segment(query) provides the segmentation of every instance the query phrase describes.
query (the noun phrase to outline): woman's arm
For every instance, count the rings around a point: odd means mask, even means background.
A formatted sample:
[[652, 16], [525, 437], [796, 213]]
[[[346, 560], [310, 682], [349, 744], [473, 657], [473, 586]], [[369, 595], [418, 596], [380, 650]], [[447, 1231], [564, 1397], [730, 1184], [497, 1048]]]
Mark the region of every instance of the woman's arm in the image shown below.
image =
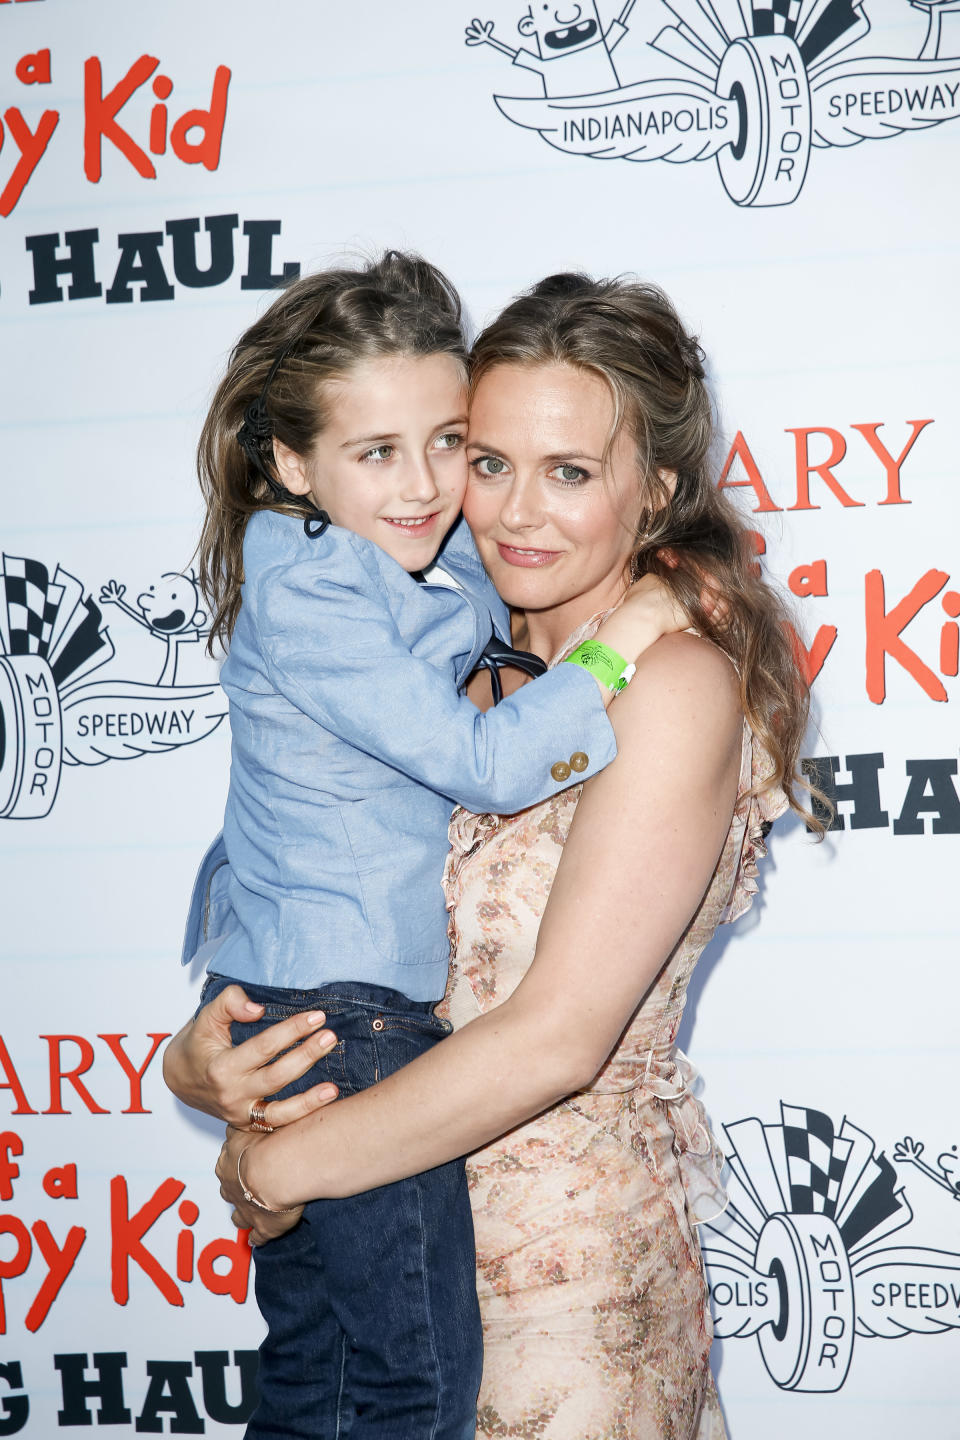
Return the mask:
[[742, 727], [737, 678], [728, 660], [706, 641], [676, 634], [652, 647], [637, 665], [637, 679], [611, 709], [619, 758], [585, 786], [542, 921], [534, 963], [512, 997], [380, 1084], [267, 1137], [228, 1137], [218, 1169], [224, 1196], [238, 1206], [244, 1224], [257, 1222], [258, 1212], [243, 1204], [236, 1166], [242, 1149], [244, 1186], [276, 1210], [314, 1198], [350, 1195], [410, 1175], [471, 1151], [591, 1081], [682, 934], [709, 884], [730, 825], [738, 777]]

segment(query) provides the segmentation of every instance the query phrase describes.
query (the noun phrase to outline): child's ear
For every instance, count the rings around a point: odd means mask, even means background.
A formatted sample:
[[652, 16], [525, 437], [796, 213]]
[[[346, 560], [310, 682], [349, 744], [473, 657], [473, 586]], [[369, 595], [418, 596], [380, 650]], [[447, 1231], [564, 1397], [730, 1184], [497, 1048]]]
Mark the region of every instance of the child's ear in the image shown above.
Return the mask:
[[275, 437], [273, 442], [273, 452], [275, 465], [280, 482], [290, 493], [300, 495], [309, 493], [310, 487], [303, 458]]
[[518, 23], [518, 30], [522, 35], [527, 36], [535, 33], [535, 23], [531, 8], [528, 8], [527, 14], [522, 17]]

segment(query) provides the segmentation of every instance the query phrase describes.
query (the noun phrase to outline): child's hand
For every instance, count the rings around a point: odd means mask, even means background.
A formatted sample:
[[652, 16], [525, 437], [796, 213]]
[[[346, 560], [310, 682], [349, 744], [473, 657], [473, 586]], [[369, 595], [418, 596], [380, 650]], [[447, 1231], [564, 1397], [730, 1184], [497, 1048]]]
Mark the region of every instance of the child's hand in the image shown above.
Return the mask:
[[622, 605], [602, 623], [595, 637], [596, 641], [613, 649], [629, 661], [633, 661], [662, 636], [690, 628], [690, 618], [679, 605], [669, 587], [652, 575], [646, 575], [631, 586]]

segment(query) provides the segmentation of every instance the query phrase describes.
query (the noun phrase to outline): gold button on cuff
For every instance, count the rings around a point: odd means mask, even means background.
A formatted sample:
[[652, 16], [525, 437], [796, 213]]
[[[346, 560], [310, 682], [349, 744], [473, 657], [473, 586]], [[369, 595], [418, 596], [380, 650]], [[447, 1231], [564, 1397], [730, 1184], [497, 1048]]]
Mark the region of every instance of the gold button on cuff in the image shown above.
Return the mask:
[[571, 755], [569, 763], [572, 770], [578, 773], [585, 771], [589, 764], [589, 759], [586, 753], [578, 751]]
[[570, 778], [571, 773], [571, 769], [570, 765], [562, 761], [558, 761], [551, 768], [551, 775], [555, 781], [562, 782]]

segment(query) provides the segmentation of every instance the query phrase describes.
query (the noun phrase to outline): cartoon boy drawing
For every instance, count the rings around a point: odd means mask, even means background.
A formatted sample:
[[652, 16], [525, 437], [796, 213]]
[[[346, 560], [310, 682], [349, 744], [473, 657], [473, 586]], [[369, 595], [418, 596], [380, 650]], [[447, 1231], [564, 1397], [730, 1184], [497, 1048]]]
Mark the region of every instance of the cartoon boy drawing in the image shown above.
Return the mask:
[[173, 572], [163, 575], [158, 583], [150, 585], [147, 591], [137, 597], [137, 610], [123, 600], [126, 587], [111, 579], [100, 591], [100, 604], [115, 604], [156, 638], [163, 640], [166, 646], [165, 661], [157, 683], [162, 686], [175, 686], [180, 647], [185, 644], [195, 643], [208, 632], [203, 629], [207, 617], [200, 604], [200, 596], [196, 577], [192, 571], [187, 575]]
[[924, 1148], [923, 1142], [917, 1142], [908, 1136], [896, 1144], [894, 1151], [894, 1160], [903, 1163], [912, 1163], [936, 1183], [949, 1192], [955, 1200], [960, 1200], [960, 1158], [957, 1144], [937, 1157], [937, 1170], [921, 1159]]
[[519, 33], [535, 41], [536, 51], [524, 47], [514, 50], [493, 36], [493, 22], [474, 19], [466, 29], [466, 45], [488, 44], [510, 58], [513, 64], [534, 71], [541, 76], [546, 97], [570, 97], [603, 93], [620, 88], [620, 81], [611, 54], [624, 35], [635, 0], [627, 0], [619, 16], [605, 31], [596, 3], [557, 6], [534, 0], [518, 24]]

